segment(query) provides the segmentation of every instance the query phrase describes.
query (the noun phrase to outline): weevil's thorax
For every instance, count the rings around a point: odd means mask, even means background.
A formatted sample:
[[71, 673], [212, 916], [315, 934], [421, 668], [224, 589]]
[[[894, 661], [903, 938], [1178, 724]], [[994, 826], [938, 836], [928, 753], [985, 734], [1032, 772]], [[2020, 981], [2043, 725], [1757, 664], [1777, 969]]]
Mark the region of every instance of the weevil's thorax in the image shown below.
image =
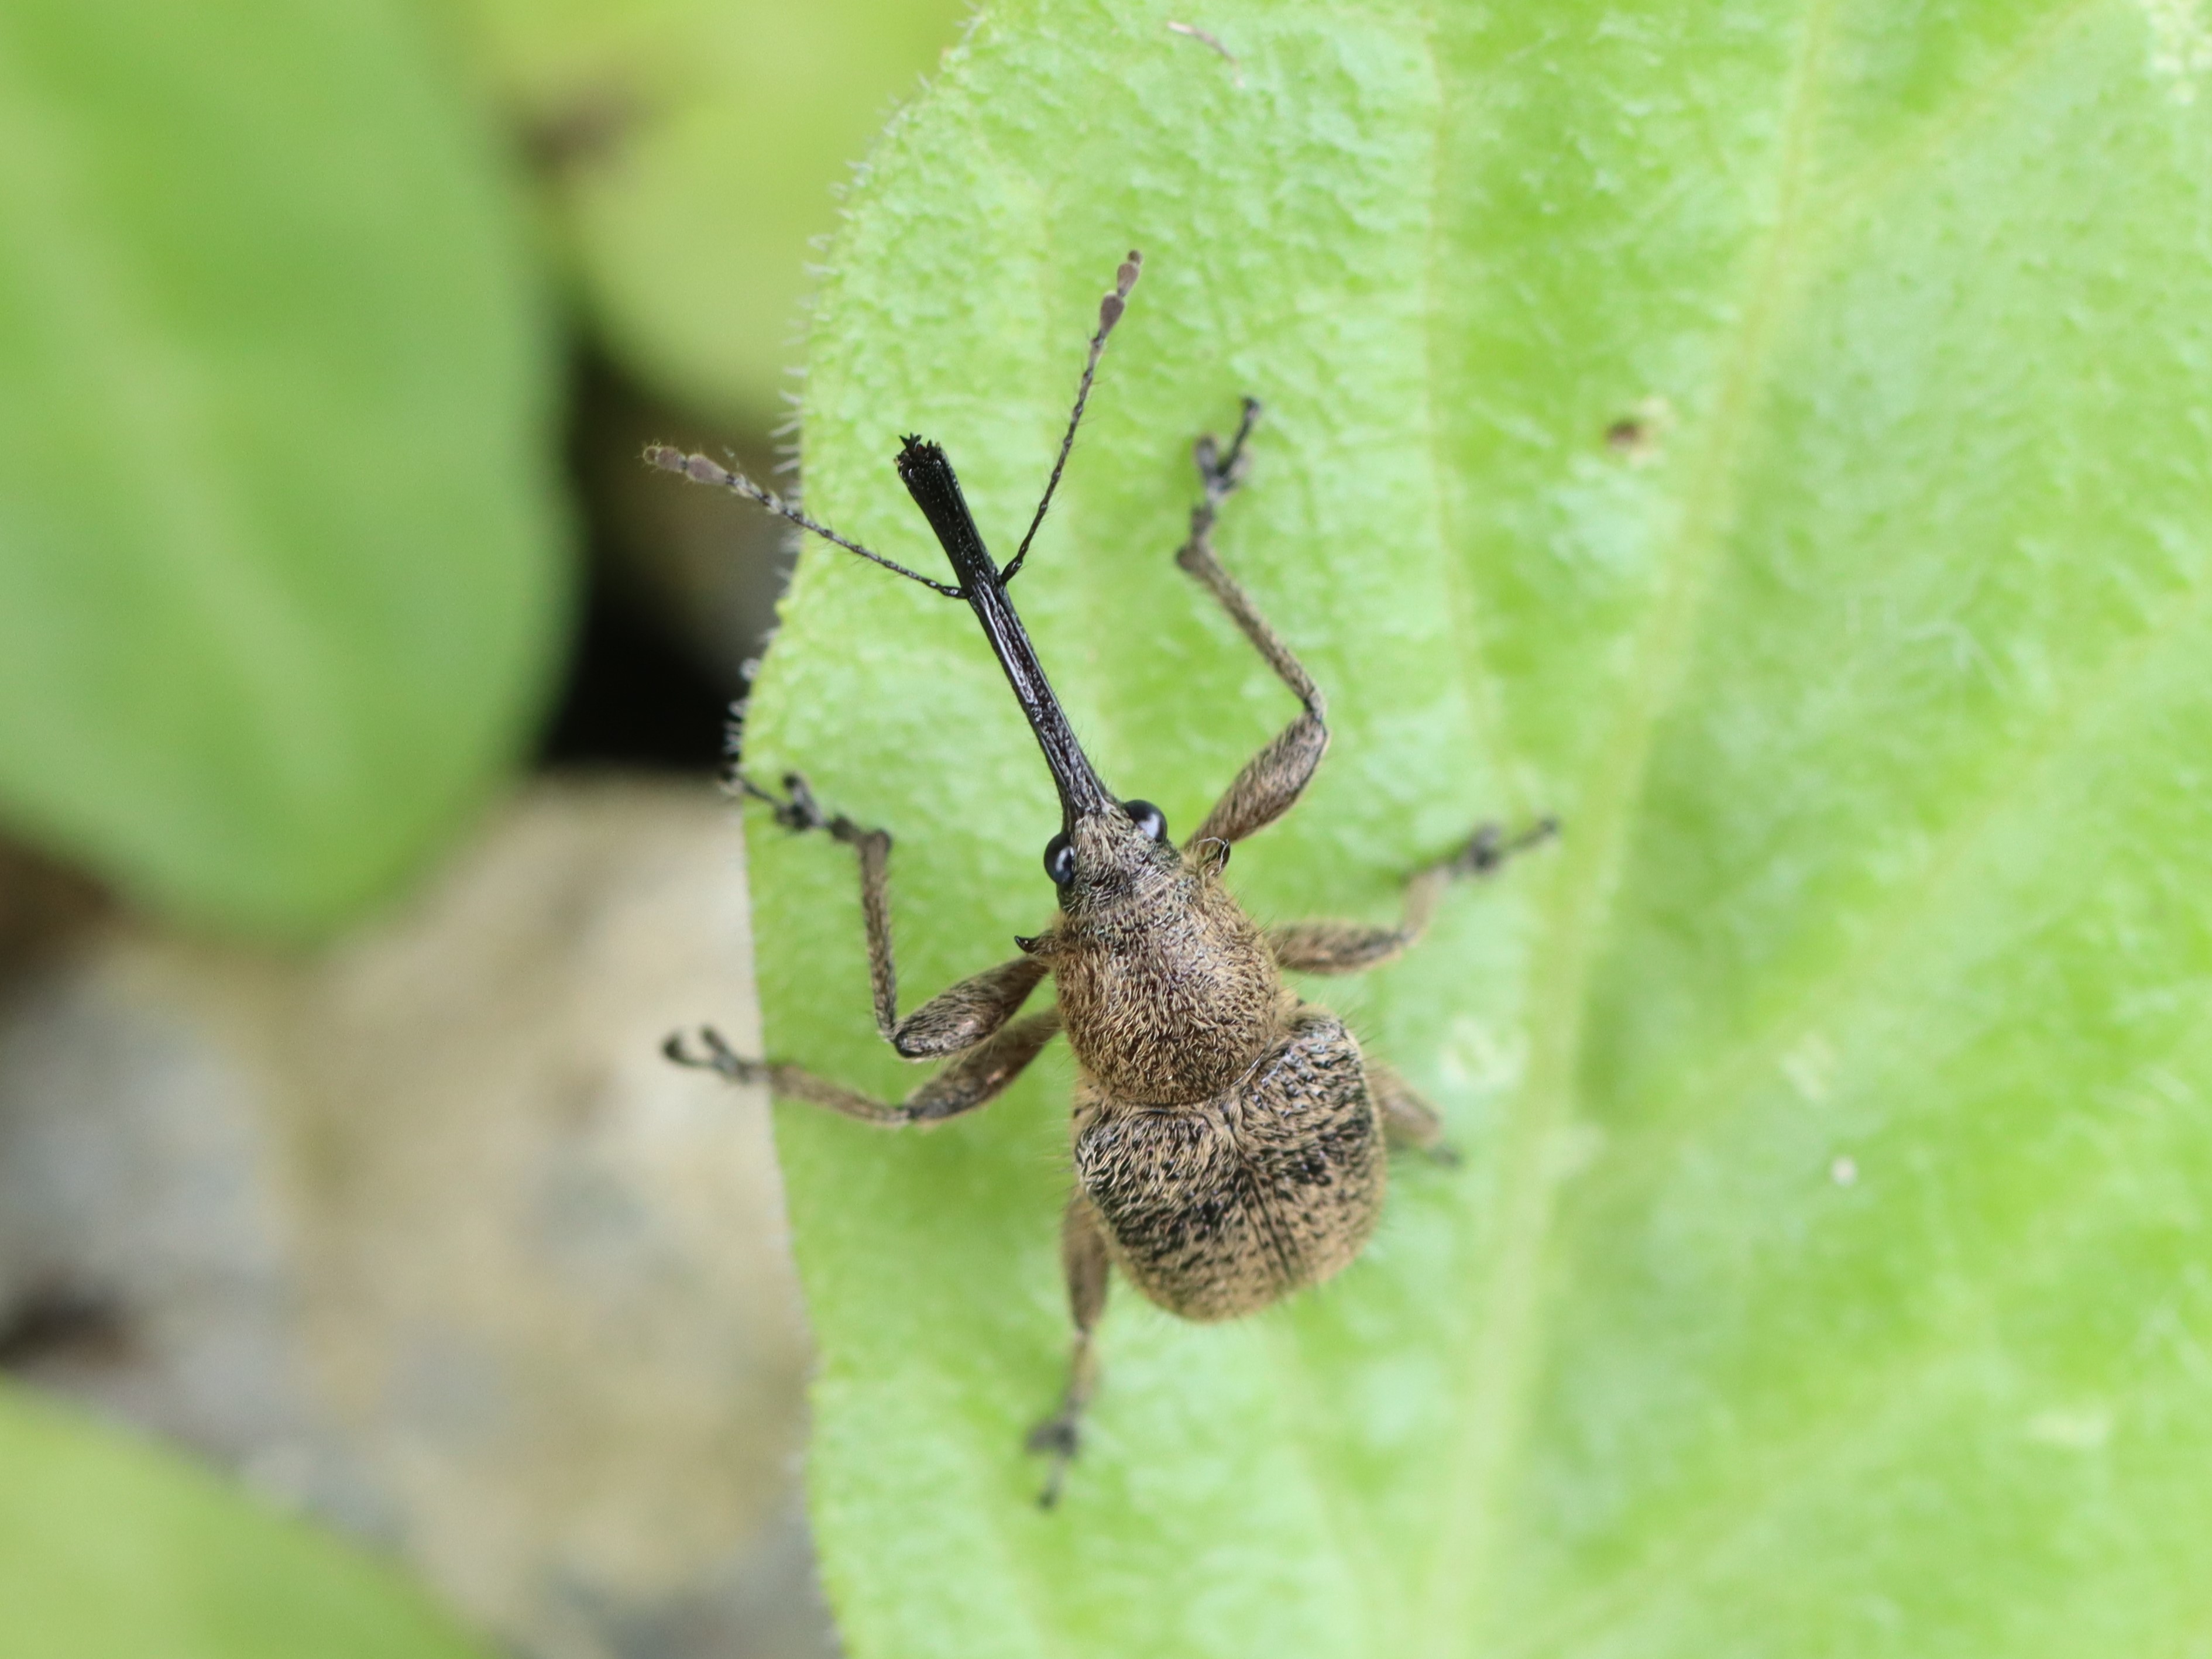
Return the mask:
[[1260, 932], [1221, 885], [1217, 858], [1183, 856], [1164, 841], [1149, 840], [1118, 814], [1085, 815], [1073, 830], [1075, 875], [1063, 893], [1061, 915], [1048, 947], [1067, 1041], [1087, 1073], [1103, 1089], [1128, 1103], [1169, 1104], [1205, 1100], [1237, 1079], [1263, 1054], [1279, 1033], [1280, 977]]

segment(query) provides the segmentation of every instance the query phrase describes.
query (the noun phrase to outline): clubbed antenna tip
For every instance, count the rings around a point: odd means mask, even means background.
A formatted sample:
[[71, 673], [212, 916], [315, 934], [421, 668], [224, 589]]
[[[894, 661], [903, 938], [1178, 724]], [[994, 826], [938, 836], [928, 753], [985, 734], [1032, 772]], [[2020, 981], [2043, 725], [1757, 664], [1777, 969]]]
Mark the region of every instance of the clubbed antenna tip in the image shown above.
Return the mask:
[[1142, 256], [1139, 251], [1132, 250], [1118, 268], [1116, 286], [1113, 291], [1103, 297], [1101, 301], [1099, 331], [1100, 343], [1120, 319], [1126, 309], [1128, 298], [1141, 273]]
[[702, 454], [687, 453], [668, 446], [654, 445], [646, 448], [644, 459], [651, 465], [662, 470], [684, 476], [697, 483], [716, 487], [731, 488], [736, 477]]

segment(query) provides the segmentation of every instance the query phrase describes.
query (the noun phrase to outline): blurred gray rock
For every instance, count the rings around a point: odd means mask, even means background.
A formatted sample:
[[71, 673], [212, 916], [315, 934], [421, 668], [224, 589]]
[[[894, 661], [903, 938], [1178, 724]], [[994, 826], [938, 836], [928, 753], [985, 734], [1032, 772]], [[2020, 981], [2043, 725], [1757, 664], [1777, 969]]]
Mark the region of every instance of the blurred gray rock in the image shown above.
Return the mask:
[[535, 784], [405, 911], [312, 959], [216, 949], [111, 923], [0, 1006], [0, 1358], [22, 1375], [182, 1439], [237, 1468], [258, 1488], [388, 1546], [488, 1631], [544, 1659], [757, 1659], [834, 1652], [796, 1495], [807, 1344], [787, 1256], [763, 1100], [666, 1065], [656, 1049], [671, 1027], [711, 1018], [742, 1047], [757, 1040], [737, 815], [707, 787], [609, 779]]

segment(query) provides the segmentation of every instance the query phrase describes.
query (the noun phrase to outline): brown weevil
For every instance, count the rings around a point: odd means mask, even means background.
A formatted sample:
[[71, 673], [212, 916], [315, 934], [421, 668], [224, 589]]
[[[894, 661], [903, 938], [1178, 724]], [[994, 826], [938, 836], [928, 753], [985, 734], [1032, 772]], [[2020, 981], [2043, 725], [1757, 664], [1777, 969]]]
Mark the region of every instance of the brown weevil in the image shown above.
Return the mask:
[[[652, 464], [745, 495], [816, 534], [971, 606], [1027, 717], [1058, 788], [1062, 820], [1042, 854], [1060, 907], [1048, 930], [1015, 941], [1020, 953], [899, 1016], [886, 885], [890, 836], [823, 811], [797, 773], [778, 795], [738, 772], [735, 783], [792, 830], [822, 830], [856, 850], [878, 1029], [902, 1058], [951, 1062], [897, 1104], [865, 1096], [790, 1064], [740, 1057], [710, 1028], [696, 1052], [671, 1036], [668, 1057], [876, 1125], [929, 1124], [981, 1107], [1004, 1090], [1055, 1035], [1065, 1034], [1080, 1069], [1072, 1114], [1075, 1188], [1064, 1213], [1061, 1250], [1075, 1334], [1064, 1401], [1027, 1441], [1054, 1461], [1040, 1502], [1055, 1502], [1097, 1376], [1091, 1341], [1115, 1265], [1156, 1304], [1183, 1317], [1210, 1322], [1250, 1313], [1336, 1273], [1356, 1257], [1377, 1223], [1389, 1144], [1449, 1159], [1436, 1114], [1395, 1072], [1365, 1056], [1341, 1021], [1285, 986], [1283, 973], [1348, 974], [1382, 964], [1419, 939], [1447, 883], [1485, 873], [1557, 829], [1547, 818], [1512, 839], [1486, 825], [1451, 854], [1412, 876], [1396, 927], [1313, 921], [1263, 929], [1247, 916], [1222, 884], [1232, 847], [1289, 811], [1313, 777], [1329, 741], [1323, 694], [1217, 558], [1211, 538], [1220, 507], [1245, 479], [1259, 404], [1251, 398], [1225, 451], [1206, 436], [1194, 447], [1201, 495], [1176, 562], [1210, 592], [1302, 705], [1297, 716], [1246, 765], [1194, 835], [1178, 848], [1156, 806], [1110, 793], [1081, 749], [1008, 596], [1067, 460], [1107, 337], [1122, 314], [1141, 264], [1133, 251], [1104, 301], [1058, 459], [1020, 550], [1002, 571], [989, 556], [947, 458], [936, 444], [908, 436], [896, 459], [899, 476], [949, 557], [957, 582], [937, 582], [852, 542], [704, 457], [655, 447]], [[1016, 1018], [1048, 975], [1056, 982], [1057, 1006]]]

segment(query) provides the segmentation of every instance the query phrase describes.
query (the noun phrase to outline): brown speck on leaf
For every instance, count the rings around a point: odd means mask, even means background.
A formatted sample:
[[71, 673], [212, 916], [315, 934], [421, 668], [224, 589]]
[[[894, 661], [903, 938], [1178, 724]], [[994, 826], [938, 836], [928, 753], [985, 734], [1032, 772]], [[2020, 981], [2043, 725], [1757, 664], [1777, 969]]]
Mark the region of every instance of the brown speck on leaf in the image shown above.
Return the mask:
[[1625, 458], [1632, 467], [1646, 466], [1663, 459], [1665, 440], [1675, 420], [1671, 404], [1663, 398], [1653, 396], [1640, 400], [1631, 411], [1613, 421], [1605, 430], [1604, 438], [1608, 448]]

